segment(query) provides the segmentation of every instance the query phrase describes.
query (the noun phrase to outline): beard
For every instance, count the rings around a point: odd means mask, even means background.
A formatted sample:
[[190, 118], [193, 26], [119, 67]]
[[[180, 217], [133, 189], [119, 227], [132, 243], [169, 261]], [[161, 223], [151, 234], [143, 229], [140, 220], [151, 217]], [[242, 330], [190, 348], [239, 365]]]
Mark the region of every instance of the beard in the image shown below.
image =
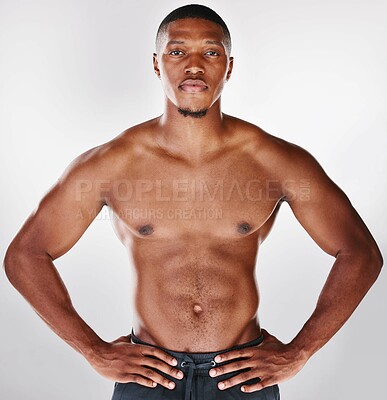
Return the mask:
[[186, 108], [187, 109], [178, 108], [178, 112], [184, 116], [184, 117], [201, 118], [205, 116], [207, 114], [208, 110], [209, 109], [205, 109], [197, 110], [196, 111]]

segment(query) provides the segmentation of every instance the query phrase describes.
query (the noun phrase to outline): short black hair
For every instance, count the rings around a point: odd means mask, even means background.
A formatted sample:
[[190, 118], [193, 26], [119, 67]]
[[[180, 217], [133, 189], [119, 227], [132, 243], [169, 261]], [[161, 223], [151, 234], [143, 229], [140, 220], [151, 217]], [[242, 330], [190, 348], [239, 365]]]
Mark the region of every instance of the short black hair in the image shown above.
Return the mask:
[[213, 22], [219, 25], [222, 29], [224, 33], [226, 39], [225, 44], [229, 53], [231, 52], [231, 36], [228, 28], [223, 19], [214, 11], [208, 7], [203, 5], [195, 4], [190, 4], [178, 8], [169, 13], [164, 19], [161, 23], [158, 29], [156, 36], [156, 48], [157, 50], [160, 38], [165, 32], [167, 28], [170, 23], [177, 20], [190, 18], [203, 19]]

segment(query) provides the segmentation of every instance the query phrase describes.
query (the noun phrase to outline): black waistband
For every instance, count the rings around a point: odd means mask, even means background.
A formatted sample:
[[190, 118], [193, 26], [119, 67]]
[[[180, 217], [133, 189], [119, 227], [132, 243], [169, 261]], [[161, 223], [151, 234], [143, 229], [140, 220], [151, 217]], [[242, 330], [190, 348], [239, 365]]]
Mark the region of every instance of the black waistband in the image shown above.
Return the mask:
[[242, 344], [236, 345], [227, 349], [221, 350], [214, 352], [203, 353], [199, 352], [195, 352], [191, 353], [175, 351], [159, 346], [148, 343], [138, 338], [134, 333], [132, 328], [131, 337], [133, 343], [152, 346], [160, 349], [175, 357], [177, 360], [182, 359], [188, 356], [195, 361], [202, 362], [205, 360], [211, 360], [215, 358], [219, 354], [233, 350], [241, 349], [247, 347], [255, 346], [263, 342], [263, 334], [251, 341]]
[[155, 345], [150, 344], [139, 339], [134, 333], [132, 328], [131, 337], [132, 343], [152, 346], [158, 348], [166, 352], [176, 358], [178, 362], [177, 368], [184, 371], [186, 378], [185, 396], [184, 399], [189, 400], [191, 397], [191, 393], [193, 386], [193, 379], [194, 375], [208, 376], [208, 371], [217, 365], [221, 365], [225, 363], [221, 363], [217, 364], [213, 359], [219, 354], [230, 351], [258, 345], [263, 341], [263, 334], [258, 337], [257, 339], [219, 351], [206, 353], [190, 353], [174, 351]]

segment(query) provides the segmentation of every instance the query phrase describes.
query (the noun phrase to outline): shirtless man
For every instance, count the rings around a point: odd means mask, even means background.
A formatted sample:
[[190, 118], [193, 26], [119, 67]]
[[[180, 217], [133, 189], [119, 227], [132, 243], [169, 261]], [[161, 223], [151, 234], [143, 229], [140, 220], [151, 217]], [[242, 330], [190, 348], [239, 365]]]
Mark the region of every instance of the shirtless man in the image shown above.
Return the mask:
[[[109, 142], [88, 151], [73, 162], [31, 215], [10, 245], [4, 263], [8, 278], [50, 327], [70, 345], [84, 356], [94, 369], [103, 376], [116, 382], [113, 399], [279, 399], [278, 384], [293, 377], [305, 364], [345, 323], [378, 276], [382, 265], [382, 257], [373, 238], [343, 192], [329, 179], [315, 159], [303, 149], [267, 133], [258, 127], [221, 112], [220, 95], [232, 72], [231, 41], [227, 27], [217, 14], [204, 6], [186, 6], [172, 12], [162, 23], [158, 32], [154, 57], [154, 71], [161, 81], [165, 94], [165, 110], [161, 116], [131, 128]], [[268, 235], [280, 206], [284, 200], [288, 203], [298, 221], [323, 250], [336, 258], [315, 310], [296, 337], [286, 345], [261, 328], [257, 316], [259, 298], [255, 273], [255, 266], [258, 247]], [[131, 333], [112, 342], [105, 342], [82, 320], [73, 307], [68, 293], [53, 263], [76, 243], [104, 205], [113, 210], [116, 233], [132, 257], [137, 279], [134, 296], [136, 319]], [[304, 192], [304, 182], [309, 184], [308, 194]]]

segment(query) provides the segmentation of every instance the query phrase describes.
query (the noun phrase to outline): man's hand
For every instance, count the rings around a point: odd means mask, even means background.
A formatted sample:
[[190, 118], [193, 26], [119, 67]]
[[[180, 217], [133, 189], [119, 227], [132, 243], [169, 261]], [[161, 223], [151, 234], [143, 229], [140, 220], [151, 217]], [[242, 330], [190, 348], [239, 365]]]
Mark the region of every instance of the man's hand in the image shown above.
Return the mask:
[[234, 350], [224, 353], [215, 357], [215, 362], [226, 362], [236, 359], [244, 358], [244, 360], [239, 360], [211, 369], [209, 373], [211, 377], [216, 377], [228, 373], [250, 368], [248, 372], [243, 372], [231, 378], [218, 383], [218, 388], [224, 390], [247, 381], [254, 378], [259, 378], [260, 382], [255, 384], [242, 386], [241, 390], [245, 392], [253, 392], [282, 382], [291, 378], [299, 372], [305, 364], [307, 360], [293, 344], [284, 344], [263, 329], [264, 339], [262, 343], [256, 346], [249, 347], [238, 350]]
[[98, 348], [92, 358], [88, 360], [92, 367], [101, 375], [111, 380], [122, 383], [134, 382], [147, 387], [155, 387], [159, 384], [169, 389], [174, 389], [175, 383], [150, 368], [154, 368], [177, 379], [183, 379], [184, 373], [172, 367], [177, 365], [177, 361], [174, 357], [155, 347], [131, 343], [130, 337], [123, 336], [110, 343], [106, 343], [101, 347]]

